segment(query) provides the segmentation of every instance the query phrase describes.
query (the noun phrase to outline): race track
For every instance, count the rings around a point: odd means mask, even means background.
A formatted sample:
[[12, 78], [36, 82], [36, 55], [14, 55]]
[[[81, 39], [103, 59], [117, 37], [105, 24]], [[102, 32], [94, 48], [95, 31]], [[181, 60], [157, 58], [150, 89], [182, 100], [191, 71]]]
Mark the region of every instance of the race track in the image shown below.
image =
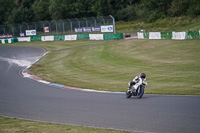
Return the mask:
[[124, 94], [101, 93], [80, 91], [68, 89], [63, 89], [51, 86], [28, 79], [21, 76], [20, 72], [25, 66], [29, 65], [42, 56], [45, 52], [43, 49], [30, 47], [0, 47], [0, 116], [15, 117], [15, 118], [28, 119], [36, 121], [41, 121], [66, 124], [71, 125], [77, 125], [93, 127], [106, 128], [144, 132], [171, 133], [200, 133], [200, 96], [179, 96], [157, 95], [146, 95], [141, 99], [126, 99]]

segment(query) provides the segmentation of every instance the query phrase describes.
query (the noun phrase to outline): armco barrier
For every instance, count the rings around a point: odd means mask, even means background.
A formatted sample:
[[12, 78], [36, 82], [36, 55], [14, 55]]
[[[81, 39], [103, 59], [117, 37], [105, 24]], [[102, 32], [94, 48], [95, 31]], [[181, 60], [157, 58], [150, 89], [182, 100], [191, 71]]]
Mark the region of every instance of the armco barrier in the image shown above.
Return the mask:
[[41, 39], [43, 41], [54, 41], [54, 36], [53, 35], [51, 36], [42, 36]]
[[5, 44], [5, 39], [1, 39], [0, 42], [0, 44]]
[[77, 40], [89, 40], [89, 34], [77, 34]]
[[199, 31], [189, 31], [187, 32], [186, 33], [186, 39], [199, 39], [200, 38], [200, 34]]
[[144, 35], [144, 39], [149, 39], [149, 33], [146, 33], [145, 31]]
[[54, 36], [54, 40], [65, 40], [65, 36]]
[[11, 43], [18, 42], [18, 39], [16, 38], [11, 38], [7, 39], [0, 39], [0, 44], [4, 44]]
[[65, 39], [64, 40], [66, 41], [77, 40], [77, 35], [65, 35]]
[[104, 40], [104, 38], [103, 34], [89, 34], [90, 41], [91, 40]]
[[76, 35], [71, 35], [55, 36], [37, 36], [25, 37], [21, 37], [9, 39], [0, 39], [0, 42], [1, 44], [18, 42], [26, 41], [24, 42], [37, 41], [48, 41], [63, 40], [67, 41], [68, 40], [90, 40], [88, 39], [93, 40], [110, 40], [119, 39], [123, 39], [123, 34], [74, 34]]
[[200, 39], [200, 31], [188, 31], [186, 32], [148, 32], [150, 33], [146, 32], [138, 32], [137, 35], [138, 35], [138, 39], [172, 39], [177, 40], [192, 39]]
[[31, 36], [31, 41], [41, 41], [41, 36]]
[[149, 32], [149, 39], [161, 39], [161, 33], [159, 32]]
[[122, 33], [120, 34], [105, 34], [103, 35], [104, 39], [104, 40], [108, 40], [121, 39], [123, 38], [123, 34]]
[[19, 42], [24, 42], [22, 41], [30, 42], [31, 41], [31, 37], [19, 37], [17, 38]]
[[186, 32], [172, 32], [172, 39], [179, 40], [184, 40], [186, 36]]
[[172, 39], [172, 32], [161, 32], [161, 39]]

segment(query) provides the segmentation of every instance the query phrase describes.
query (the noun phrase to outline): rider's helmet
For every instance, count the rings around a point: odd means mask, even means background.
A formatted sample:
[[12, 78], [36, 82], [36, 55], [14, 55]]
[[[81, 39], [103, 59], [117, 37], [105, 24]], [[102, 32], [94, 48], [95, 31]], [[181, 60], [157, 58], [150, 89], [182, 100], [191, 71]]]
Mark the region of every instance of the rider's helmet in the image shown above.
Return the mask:
[[141, 73], [140, 76], [142, 78], [146, 78], [146, 74], [145, 73]]

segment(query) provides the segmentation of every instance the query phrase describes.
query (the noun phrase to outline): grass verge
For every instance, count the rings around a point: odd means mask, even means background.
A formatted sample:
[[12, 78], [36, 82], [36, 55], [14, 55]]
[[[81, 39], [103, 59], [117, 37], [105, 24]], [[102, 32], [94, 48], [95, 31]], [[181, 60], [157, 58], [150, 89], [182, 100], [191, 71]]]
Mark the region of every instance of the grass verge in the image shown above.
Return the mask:
[[199, 48], [200, 50], [199, 40], [116, 40], [112, 41], [78, 41], [66, 42], [62, 41], [56, 42], [42, 42], [20, 43], [13, 44], [19, 46], [25, 45], [42, 47], [51, 52], [30, 68], [30, 72], [39, 76], [48, 81], [71, 86], [92, 89], [110, 91], [119, 91], [124, 92], [127, 87], [127, 83], [132, 80], [132, 78], [142, 72], [147, 73], [148, 86], [144, 93], [153, 94], [168, 94], [191, 95], [200, 95], [200, 68], [200, 58]]
[[29, 121], [25, 120], [21, 120], [17, 119], [0, 117], [0, 132], [3, 133], [128, 133], [130, 132], [123, 131], [119, 131], [107, 129], [87, 128], [87, 127], [72, 126], [56, 124], [46, 123]]

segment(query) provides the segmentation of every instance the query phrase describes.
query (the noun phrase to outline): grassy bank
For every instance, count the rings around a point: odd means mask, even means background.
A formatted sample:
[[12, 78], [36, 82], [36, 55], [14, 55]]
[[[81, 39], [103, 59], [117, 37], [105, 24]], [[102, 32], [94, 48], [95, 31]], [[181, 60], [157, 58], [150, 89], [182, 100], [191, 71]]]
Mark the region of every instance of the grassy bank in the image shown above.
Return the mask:
[[[200, 50], [199, 40], [115, 40], [113, 41], [81, 41], [65, 42], [61, 41], [55, 42], [30, 42], [28, 45], [33, 46], [43, 47], [52, 52], [47, 55], [31, 67], [30, 72], [37, 75], [45, 80], [65, 85], [91, 89], [110, 91], [120, 91], [124, 92], [127, 87], [127, 83], [135, 76], [142, 72], [147, 73], [148, 86], [145, 93], [152, 94], [170, 94], [193, 95], [200, 95], [200, 70], [199, 72], [200, 64], [200, 58], [199, 48]], [[27, 45], [26, 43], [17, 43], [13, 45]]]
[[128, 82], [136, 75], [142, 72], [146, 72], [149, 85], [145, 93], [156, 94], [200, 94], [199, 86], [200, 84], [199, 72], [200, 64], [200, 58], [199, 48], [200, 50], [199, 40], [186, 40], [182, 41], [166, 40], [118, 40], [116, 41], [103, 41], [99, 42], [87, 41], [90, 46], [77, 47], [82, 44], [85, 45], [85, 41], [78, 44], [74, 44], [72, 49], [68, 49], [61, 51], [56, 51], [49, 54], [33, 66], [30, 70], [33, 73], [49, 81], [71, 86], [91, 89], [111, 91], [125, 91]]
[[200, 28], [200, 16], [195, 18], [190, 17], [186, 16], [181, 16], [183, 17], [166, 18], [157, 20], [156, 21], [151, 23], [147, 23], [140, 21], [133, 21], [127, 22], [119, 21], [121, 22], [116, 22], [116, 29], [118, 33], [122, 32], [122, 33], [126, 32], [130, 33], [139, 31], [140, 29], [144, 29], [149, 32], [149, 31], [154, 32], [152, 31], [163, 32], [181, 31], [192, 31], [199, 30]]
[[0, 132], [3, 133], [129, 133], [127, 132], [113, 130], [103, 129], [92, 128], [73, 126], [63, 125], [46, 123], [36, 122], [22, 120], [16, 119], [6, 118], [0, 117]]

